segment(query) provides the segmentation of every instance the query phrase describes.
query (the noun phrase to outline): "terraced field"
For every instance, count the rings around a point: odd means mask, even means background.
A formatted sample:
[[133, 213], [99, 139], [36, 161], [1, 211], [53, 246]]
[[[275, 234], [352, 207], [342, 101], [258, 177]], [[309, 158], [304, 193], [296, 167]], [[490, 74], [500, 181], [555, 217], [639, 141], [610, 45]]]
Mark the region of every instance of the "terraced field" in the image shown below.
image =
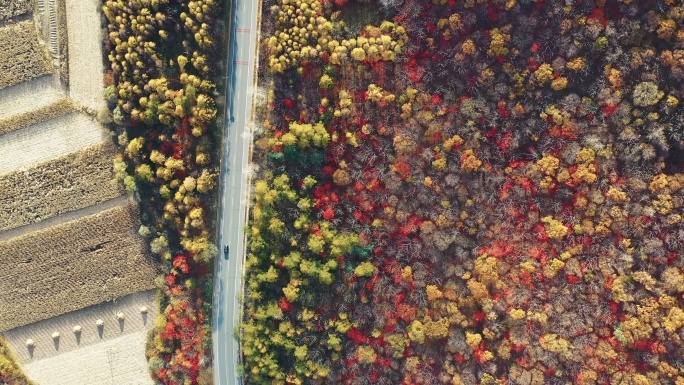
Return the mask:
[[29, 81], [23, 82], [7, 88], [0, 89], [0, 133], [4, 133], [15, 127], [9, 120], [16, 116], [19, 116], [39, 110], [55, 103], [66, 96], [66, 92], [54, 75], [50, 74]]
[[150, 385], [154, 384], [148, 373], [147, 364], [144, 354], [144, 348], [146, 335], [146, 331], [139, 331], [76, 350], [67, 352], [51, 358], [41, 360], [24, 365], [25, 373], [39, 384], [62, 385], [90, 385], [95, 384], [110, 385]]
[[4, 162], [0, 163], [0, 174], [16, 170], [22, 170], [36, 165], [98, 144], [105, 140], [105, 133], [93, 118], [80, 114], [70, 114], [61, 117], [30, 126], [24, 129], [11, 132], [0, 136], [0, 153], [5, 154], [6, 158]]
[[29, 110], [23, 113], [16, 113], [9, 118], [0, 121], [0, 134], [6, 133], [24, 128], [74, 112], [76, 112], [76, 107], [70, 98], [64, 97], [58, 97], [53, 100], [47, 100], [46, 104], [34, 109]]
[[[115, 302], [107, 302], [87, 307], [75, 312], [71, 312], [10, 330], [4, 333], [6, 341], [14, 345], [23, 347], [16, 350], [16, 358], [18, 362], [23, 363], [50, 358], [66, 352], [97, 344], [105, 340], [148, 329], [152, 327], [158, 314], [158, 308], [155, 304], [156, 290], [148, 290], [121, 297]], [[35, 346], [30, 349], [25, 346], [25, 341], [30, 338], [35, 341]], [[59, 342], [55, 343], [51, 335], [55, 332], [60, 333]], [[120, 322], [116, 317], [120, 312], [125, 318]], [[79, 334], [74, 332], [74, 326], [81, 326]], [[103, 327], [96, 326], [98, 319], [103, 321]]]
[[130, 385], [150, 385], [154, 384], [148, 373], [147, 364], [144, 354], [144, 347], [146, 335], [146, 331], [139, 331], [100, 343], [62, 354], [58, 356], [28, 364], [24, 366], [27, 375], [32, 378], [39, 384], [62, 385], [90, 385], [94, 384], [111, 385], [125, 384]]
[[[153, 305], [157, 262], [150, 258], [146, 241], [137, 234], [140, 226], [137, 204], [132, 198], [127, 198], [120, 182], [116, 180], [112, 168], [115, 151], [111, 138], [95, 117], [105, 108], [101, 46], [99, 1], [95, 0], [0, 0], [0, 153], [4, 154], [0, 168], [0, 291], [0, 332], [30, 378], [39, 384], [151, 384], [144, 352], [147, 330], [153, 326], [157, 312]], [[108, 319], [103, 333], [97, 333], [93, 317]], [[69, 330], [77, 322], [84, 324], [79, 342]], [[60, 328], [63, 338], [53, 345], [52, 328]], [[29, 337], [38, 343], [29, 355], [25, 342]], [[127, 320], [118, 325], [115, 314], [121, 310]], [[136, 298], [127, 309], [120, 307], [127, 299]], [[0, 368], [9, 355], [0, 351]], [[150, 308], [140, 313], [140, 302]]]

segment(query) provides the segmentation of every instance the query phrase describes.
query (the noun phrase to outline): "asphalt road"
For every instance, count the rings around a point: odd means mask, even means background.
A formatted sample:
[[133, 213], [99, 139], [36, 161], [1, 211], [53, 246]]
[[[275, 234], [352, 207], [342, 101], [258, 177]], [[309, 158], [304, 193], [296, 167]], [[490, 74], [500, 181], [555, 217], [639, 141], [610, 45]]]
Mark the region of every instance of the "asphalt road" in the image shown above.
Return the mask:
[[[255, 87], [255, 77], [256, 53], [258, 30], [258, 14], [260, 10], [260, 0], [232, 0], [228, 49], [226, 101], [222, 167], [220, 178], [219, 237], [219, 254], [216, 259], [214, 288], [212, 329], [214, 385], [231, 385], [242, 384], [242, 378], [238, 377], [237, 366], [242, 359], [238, 341], [233, 336], [241, 318], [241, 306], [236, 297], [243, 292], [243, 268], [246, 250], [244, 232], [244, 227], [247, 217], [249, 180], [246, 172], [250, 150], [250, 129], [253, 109], [252, 98]], [[230, 251], [228, 261], [224, 257], [224, 245], [229, 245]]]

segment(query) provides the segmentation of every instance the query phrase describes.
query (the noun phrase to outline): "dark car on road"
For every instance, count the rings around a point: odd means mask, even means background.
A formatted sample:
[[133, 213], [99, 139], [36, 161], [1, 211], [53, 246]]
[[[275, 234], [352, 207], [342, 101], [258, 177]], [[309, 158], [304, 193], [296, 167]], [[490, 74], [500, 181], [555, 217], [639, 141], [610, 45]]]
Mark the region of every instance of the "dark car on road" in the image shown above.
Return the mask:
[[224, 258], [227, 259], [228, 259], [229, 253], [229, 247], [228, 245], [224, 245]]

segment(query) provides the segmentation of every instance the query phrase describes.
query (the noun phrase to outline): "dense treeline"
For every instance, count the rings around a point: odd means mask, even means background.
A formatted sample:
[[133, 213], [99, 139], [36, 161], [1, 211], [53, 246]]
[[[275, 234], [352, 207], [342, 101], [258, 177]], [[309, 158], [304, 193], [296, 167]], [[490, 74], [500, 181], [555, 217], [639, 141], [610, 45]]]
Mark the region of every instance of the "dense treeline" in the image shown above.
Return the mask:
[[213, 241], [211, 222], [214, 217], [218, 159], [214, 159], [218, 134], [215, 78], [219, 77], [221, 21], [224, 3], [218, 0], [183, 1], [175, 0], [147, 0], [125, 1], [104, 1], [103, 10], [108, 22], [105, 52], [108, 65], [105, 96], [111, 108], [110, 125], [117, 136], [123, 152], [116, 159], [114, 168], [129, 192], [135, 193], [141, 202], [143, 224], [139, 234], [149, 239], [152, 252], [160, 256], [166, 273], [158, 280], [162, 291], [160, 298], [161, 311], [155, 327], [150, 336], [147, 352], [153, 376], [165, 384], [210, 384], [210, 311], [212, 291], [211, 273], [212, 261], [217, 251]]

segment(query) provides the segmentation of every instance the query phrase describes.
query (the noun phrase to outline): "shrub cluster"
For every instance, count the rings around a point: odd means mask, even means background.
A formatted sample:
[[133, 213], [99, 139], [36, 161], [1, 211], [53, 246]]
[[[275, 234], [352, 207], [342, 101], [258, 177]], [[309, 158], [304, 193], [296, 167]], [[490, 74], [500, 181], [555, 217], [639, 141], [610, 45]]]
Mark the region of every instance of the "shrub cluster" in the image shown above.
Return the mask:
[[2, 338], [0, 338], [0, 383], [8, 385], [31, 385], [33, 384], [22, 372], [8, 346], [7, 342]]
[[[268, 98], [260, 113], [256, 158], [263, 168], [254, 187], [242, 337], [246, 381], [257, 384], [361, 383], [416, 384], [684, 384], [681, 353], [684, 349], [684, 233], [681, 222], [684, 202], [681, 94], [684, 8], [672, 2], [595, 1], [583, 2], [513, 0], [504, 2], [472, 0], [336, 1], [271, 0], [263, 21], [262, 86], [268, 87]], [[396, 40], [394, 55], [369, 56], [371, 46]], [[371, 24], [357, 31], [350, 29], [363, 8]]]
[[110, 0], [104, 2], [103, 10], [108, 22], [108, 35], [105, 45], [108, 67], [105, 96], [111, 107], [111, 126], [117, 136], [123, 152], [115, 160], [114, 168], [129, 192], [133, 192], [140, 198], [144, 225], [140, 230], [141, 235], [150, 238], [151, 251], [162, 258], [164, 274], [158, 281], [162, 291], [160, 316], [150, 338], [147, 351], [154, 378], [165, 384], [206, 383], [210, 381], [210, 347], [211, 263], [217, 251], [213, 241], [211, 222], [214, 217], [217, 171], [212, 159], [215, 151], [215, 138], [219, 133], [216, 123], [217, 108], [214, 99], [217, 93], [213, 78], [218, 76], [217, 44], [220, 34], [218, 19], [222, 12], [222, 2], [215, 0], [182, 1], [176, 0], [142, 0], [136, 1]]

